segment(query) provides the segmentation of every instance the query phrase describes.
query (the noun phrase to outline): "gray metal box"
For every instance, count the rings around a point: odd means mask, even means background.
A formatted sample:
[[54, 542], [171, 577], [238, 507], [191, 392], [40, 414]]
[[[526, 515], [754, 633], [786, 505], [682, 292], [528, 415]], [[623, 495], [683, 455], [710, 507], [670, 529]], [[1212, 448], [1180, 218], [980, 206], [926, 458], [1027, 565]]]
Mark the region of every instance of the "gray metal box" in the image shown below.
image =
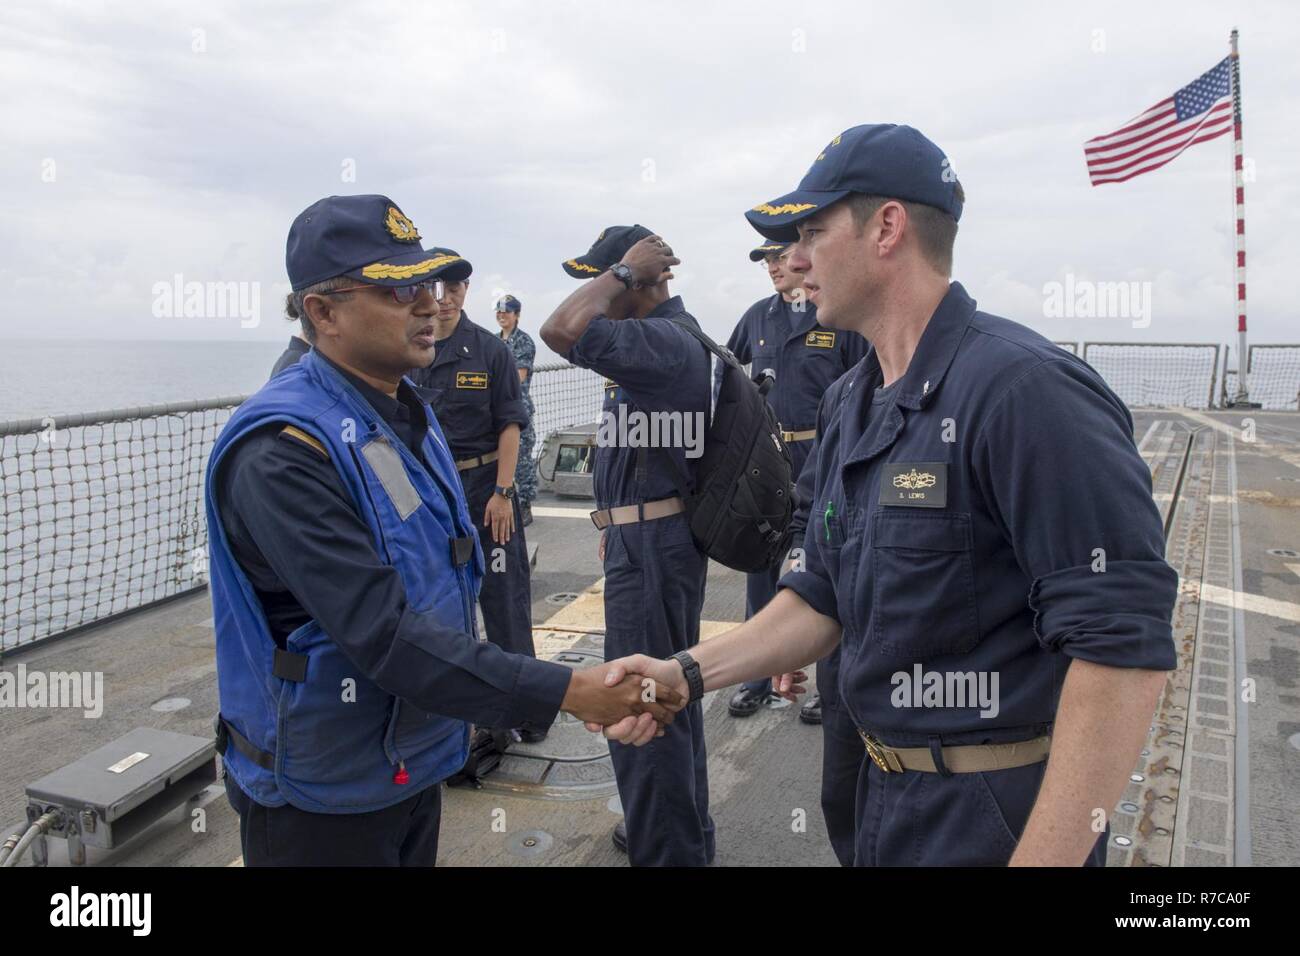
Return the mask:
[[29, 821], [54, 807], [66, 811], [69, 820], [49, 833], [79, 839], [87, 845], [109, 849], [122, 844], [216, 781], [215, 744], [213, 738], [202, 738], [149, 728], [137, 728], [116, 740], [43, 777], [27, 787]]

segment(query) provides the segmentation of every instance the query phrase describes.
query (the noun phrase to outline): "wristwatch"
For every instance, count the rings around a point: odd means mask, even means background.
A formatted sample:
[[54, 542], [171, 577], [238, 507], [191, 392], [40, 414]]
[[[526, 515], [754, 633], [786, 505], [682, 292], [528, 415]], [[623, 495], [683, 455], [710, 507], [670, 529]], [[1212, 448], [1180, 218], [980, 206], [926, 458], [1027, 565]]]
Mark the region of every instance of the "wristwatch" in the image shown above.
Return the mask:
[[688, 685], [688, 702], [694, 702], [700, 700], [704, 694], [704, 685], [699, 665], [687, 651], [682, 651], [672, 655], [671, 659], [676, 660], [681, 666]]
[[500, 495], [509, 500], [514, 498], [516, 494], [516, 487], [512, 484], [507, 486], [494, 486], [494, 490], [495, 494]]
[[620, 281], [629, 289], [633, 287], [634, 281], [631, 269], [621, 262], [611, 265], [608, 271]]

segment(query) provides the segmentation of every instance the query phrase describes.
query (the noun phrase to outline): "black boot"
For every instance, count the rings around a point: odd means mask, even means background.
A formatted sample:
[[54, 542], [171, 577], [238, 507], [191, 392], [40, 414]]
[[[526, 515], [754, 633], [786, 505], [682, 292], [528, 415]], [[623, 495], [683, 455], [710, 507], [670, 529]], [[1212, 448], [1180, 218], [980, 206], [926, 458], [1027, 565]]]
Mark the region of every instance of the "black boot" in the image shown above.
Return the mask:
[[612, 837], [614, 845], [617, 849], [625, 854], [628, 852], [627, 838], [627, 834], [625, 821], [620, 820], [613, 830]]
[[822, 724], [822, 706], [820, 695], [814, 694], [809, 701], [800, 708], [799, 719], [803, 722], [809, 724]]
[[729, 714], [736, 717], [749, 717], [766, 704], [771, 695], [770, 689], [758, 690], [742, 687], [731, 698], [728, 705]]

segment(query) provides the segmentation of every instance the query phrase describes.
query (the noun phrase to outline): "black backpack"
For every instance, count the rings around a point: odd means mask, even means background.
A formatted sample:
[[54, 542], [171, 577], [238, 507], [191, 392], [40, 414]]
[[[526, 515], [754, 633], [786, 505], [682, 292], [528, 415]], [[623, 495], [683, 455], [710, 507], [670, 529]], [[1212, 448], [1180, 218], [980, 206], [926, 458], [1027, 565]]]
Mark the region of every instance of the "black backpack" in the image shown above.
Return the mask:
[[781, 437], [781, 427], [765, 396], [773, 381], [770, 375], [760, 375], [757, 383], [749, 377], [735, 356], [688, 322], [671, 319], [717, 356], [724, 366], [713, 417], [705, 437], [703, 454], [695, 463], [695, 494], [685, 494], [686, 480], [675, 460], [665, 453], [677, 476], [693, 538], [707, 556], [730, 568], [747, 573], [778, 567], [789, 549], [792, 535], [793, 495], [792, 459]]

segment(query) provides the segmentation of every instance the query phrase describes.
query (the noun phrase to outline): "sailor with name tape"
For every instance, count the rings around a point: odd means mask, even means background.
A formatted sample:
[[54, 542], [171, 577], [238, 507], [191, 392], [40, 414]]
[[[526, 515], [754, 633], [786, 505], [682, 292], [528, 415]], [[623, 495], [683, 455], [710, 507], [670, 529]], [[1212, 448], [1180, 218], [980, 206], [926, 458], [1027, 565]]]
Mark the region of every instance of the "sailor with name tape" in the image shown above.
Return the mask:
[[[529, 412], [521, 394], [520, 380], [511, 350], [498, 336], [471, 321], [463, 309], [473, 265], [451, 249], [434, 248], [447, 261], [432, 274], [445, 283], [447, 294], [436, 315], [436, 348], [434, 360], [428, 367], [414, 370], [410, 378], [425, 391], [449, 442], [477, 528], [485, 558], [481, 605], [487, 639], [513, 653], [535, 656], [532, 634], [530, 566], [515, 482], [522, 430], [529, 425]], [[546, 737], [545, 727], [521, 726], [513, 729], [524, 742], [537, 743]]]
[[237, 408], [215, 441], [206, 472], [205, 501], [220, 713], [216, 725], [228, 796], [238, 815], [245, 865], [434, 865], [441, 809], [440, 784], [467, 760], [468, 720], [493, 726], [549, 725], [560, 708], [577, 715], [603, 710], [605, 723], [636, 713], [649, 740], [673, 700], [666, 688], [654, 702], [643, 701], [640, 680], [619, 685], [615, 698], [605, 697], [602, 670], [577, 671], [477, 640], [474, 608], [484, 558], [445, 437], [429, 407], [405, 372], [433, 360], [434, 318], [443, 287], [430, 279], [449, 260], [421, 248], [417, 228], [387, 196], [367, 195], [320, 199], [293, 220], [285, 259], [304, 336], [313, 347]]
[[[666, 242], [642, 225], [610, 227], [602, 231], [587, 253], [562, 263], [567, 275], [588, 281], [556, 309], [541, 328], [541, 337], [553, 351], [607, 378], [596, 452], [594, 486], [598, 509], [591, 517], [601, 532], [600, 550], [604, 565], [605, 656], [609, 659], [636, 652], [665, 657], [698, 644], [708, 561], [691, 534], [683, 497], [694, 492], [693, 461], [698, 460], [710, 411], [710, 353], [677, 322], [699, 327], [678, 296], [670, 296], [671, 266], [679, 262]], [[611, 754], [624, 815], [613, 837], [633, 865], [703, 866], [714, 858], [714, 824], [710, 816], [702, 707], [698, 703], [682, 712], [664, 736], [639, 749], [612, 743]], [[680, 429], [653, 448], [638, 426], [653, 416]]]
[[953, 249], [966, 194], [941, 149], [912, 127], [883, 124], [853, 127], [826, 145], [794, 192], [750, 209], [746, 217], [765, 238], [795, 242], [787, 267], [801, 274], [823, 325], [860, 331], [872, 344], [864, 361], [830, 388], [821, 405], [804, 567], [783, 576], [777, 596], [749, 622], [656, 669], [634, 657], [625, 664], [696, 697], [714, 687], [798, 668], [842, 643], [839, 691], [869, 756], [859, 777], [856, 865], [1102, 865], [1110, 814], [1124, 792], [1176, 653], [1170, 620], [1179, 584], [1166, 560], [1163, 528], [1127, 409], [1091, 367], [1025, 326], [980, 310], [962, 284], [950, 280]]

